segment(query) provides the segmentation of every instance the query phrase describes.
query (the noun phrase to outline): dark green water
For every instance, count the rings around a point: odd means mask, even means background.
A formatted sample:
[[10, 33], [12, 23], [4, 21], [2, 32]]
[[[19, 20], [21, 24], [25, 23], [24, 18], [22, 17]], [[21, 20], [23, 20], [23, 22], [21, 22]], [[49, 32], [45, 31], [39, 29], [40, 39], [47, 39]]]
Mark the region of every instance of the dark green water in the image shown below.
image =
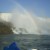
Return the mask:
[[16, 42], [17, 46], [22, 50], [28, 50], [28, 48], [35, 48], [39, 49], [39, 48], [43, 50], [42, 48], [50, 48], [50, 35], [40, 35], [42, 36], [38, 35], [36, 35], [32, 34], [34, 35], [30, 34], [17, 34], [19, 35], [15, 34], [16, 35], [13, 34], [11, 35], [0, 35], [0, 50], [4, 50], [2, 49], [6, 46], [9, 46], [11, 43]]

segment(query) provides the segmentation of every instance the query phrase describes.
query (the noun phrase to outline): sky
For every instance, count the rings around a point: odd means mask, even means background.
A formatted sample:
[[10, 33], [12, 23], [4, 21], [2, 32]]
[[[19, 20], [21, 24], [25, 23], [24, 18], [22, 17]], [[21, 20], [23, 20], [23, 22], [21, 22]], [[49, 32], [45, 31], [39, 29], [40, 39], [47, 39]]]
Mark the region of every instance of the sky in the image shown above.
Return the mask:
[[[37, 16], [40, 16], [40, 17], [50, 17], [50, 0], [0, 0], [0, 12], [10, 12], [15, 7], [16, 3], [18, 3], [29, 12], [32, 14], [35, 13]], [[16, 2], [16, 3], [15, 2]]]
[[[1, 17], [0, 18], [1, 18], [6, 21], [11, 21], [14, 25], [16, 28], [16, 29], [21, 28], [25, 28], [28, 32], [28, 33], [41, 34], [39, 33], [46, 34], [50, 34], [50, 0], [0, 0], [0, 7]], [[18, 30], [19, 32], [21, 31], [19, 30]]]
[[50, 17], [50, 0], [18, 0], [19, 3], [25, 8], [29, 11], [33, 13], [33, 11], [36, 15], [41, 16], [46, 16]]

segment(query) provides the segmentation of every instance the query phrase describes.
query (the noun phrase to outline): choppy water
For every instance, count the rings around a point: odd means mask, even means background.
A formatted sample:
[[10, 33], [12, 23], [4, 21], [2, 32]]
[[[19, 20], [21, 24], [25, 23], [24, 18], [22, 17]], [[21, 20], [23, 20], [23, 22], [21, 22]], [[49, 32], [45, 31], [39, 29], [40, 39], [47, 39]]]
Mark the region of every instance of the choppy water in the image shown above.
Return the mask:
[[[0, 50], [3, 50], [3, 49], [5, 46], [9, 46], [11, 43], [16, 42], [19, 48], [20, 48], [21, 50], [28, 50], [29, 48], [36, 48], [41, 50], [49, 50], [49, 49], [46, 49], [46, 48], [50, 48], [50, 35], [42, 35], [40, 36], [40, 35], [34, 35], [34, 34], [25, 34], [25, 35], [23, 34], [14, 35], [14, 34], [13, 35], [0, 35]], [[45, 49], [44, 49], [45, 48]]]

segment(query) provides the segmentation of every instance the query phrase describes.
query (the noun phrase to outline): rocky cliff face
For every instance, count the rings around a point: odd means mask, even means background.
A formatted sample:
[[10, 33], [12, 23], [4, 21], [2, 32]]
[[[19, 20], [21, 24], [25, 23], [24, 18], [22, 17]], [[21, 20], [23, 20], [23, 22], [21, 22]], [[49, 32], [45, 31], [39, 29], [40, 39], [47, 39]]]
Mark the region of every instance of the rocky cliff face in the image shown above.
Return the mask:
[[7, 34], [13, 34], [13, 32], [11, 28], [11, 24], [8, 22], [0, 22], [0, 35]]

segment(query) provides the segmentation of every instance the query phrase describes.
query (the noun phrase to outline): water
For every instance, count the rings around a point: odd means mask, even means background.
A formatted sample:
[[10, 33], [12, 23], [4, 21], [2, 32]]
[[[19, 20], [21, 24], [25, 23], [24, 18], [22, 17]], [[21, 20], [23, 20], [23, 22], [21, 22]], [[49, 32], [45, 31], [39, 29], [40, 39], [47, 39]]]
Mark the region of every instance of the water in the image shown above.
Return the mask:
[[[15, 35], [17, 34], [14, 34], [10, 35], [0, 35], [0, 50], [4, 50], [2, 49], [6, 46], [9, 46], [11, 43], [16, 42], [18, 46], [21, 50], [28, 50], [30, 48], [31, 49], [32, 48], [36, 48], [41, 50], [49, 50], [50, 46], [50, 38], [49, 40], [50, 36], [50, 35], [44, 35], [46, 36], [40, 35], [42, 36], [38, 35], [26, 34], [25, 35], [23, 34], [20, 35], [20, 34]], [[49, 49], [47, 49], [47, 48], [48, 48]]]

